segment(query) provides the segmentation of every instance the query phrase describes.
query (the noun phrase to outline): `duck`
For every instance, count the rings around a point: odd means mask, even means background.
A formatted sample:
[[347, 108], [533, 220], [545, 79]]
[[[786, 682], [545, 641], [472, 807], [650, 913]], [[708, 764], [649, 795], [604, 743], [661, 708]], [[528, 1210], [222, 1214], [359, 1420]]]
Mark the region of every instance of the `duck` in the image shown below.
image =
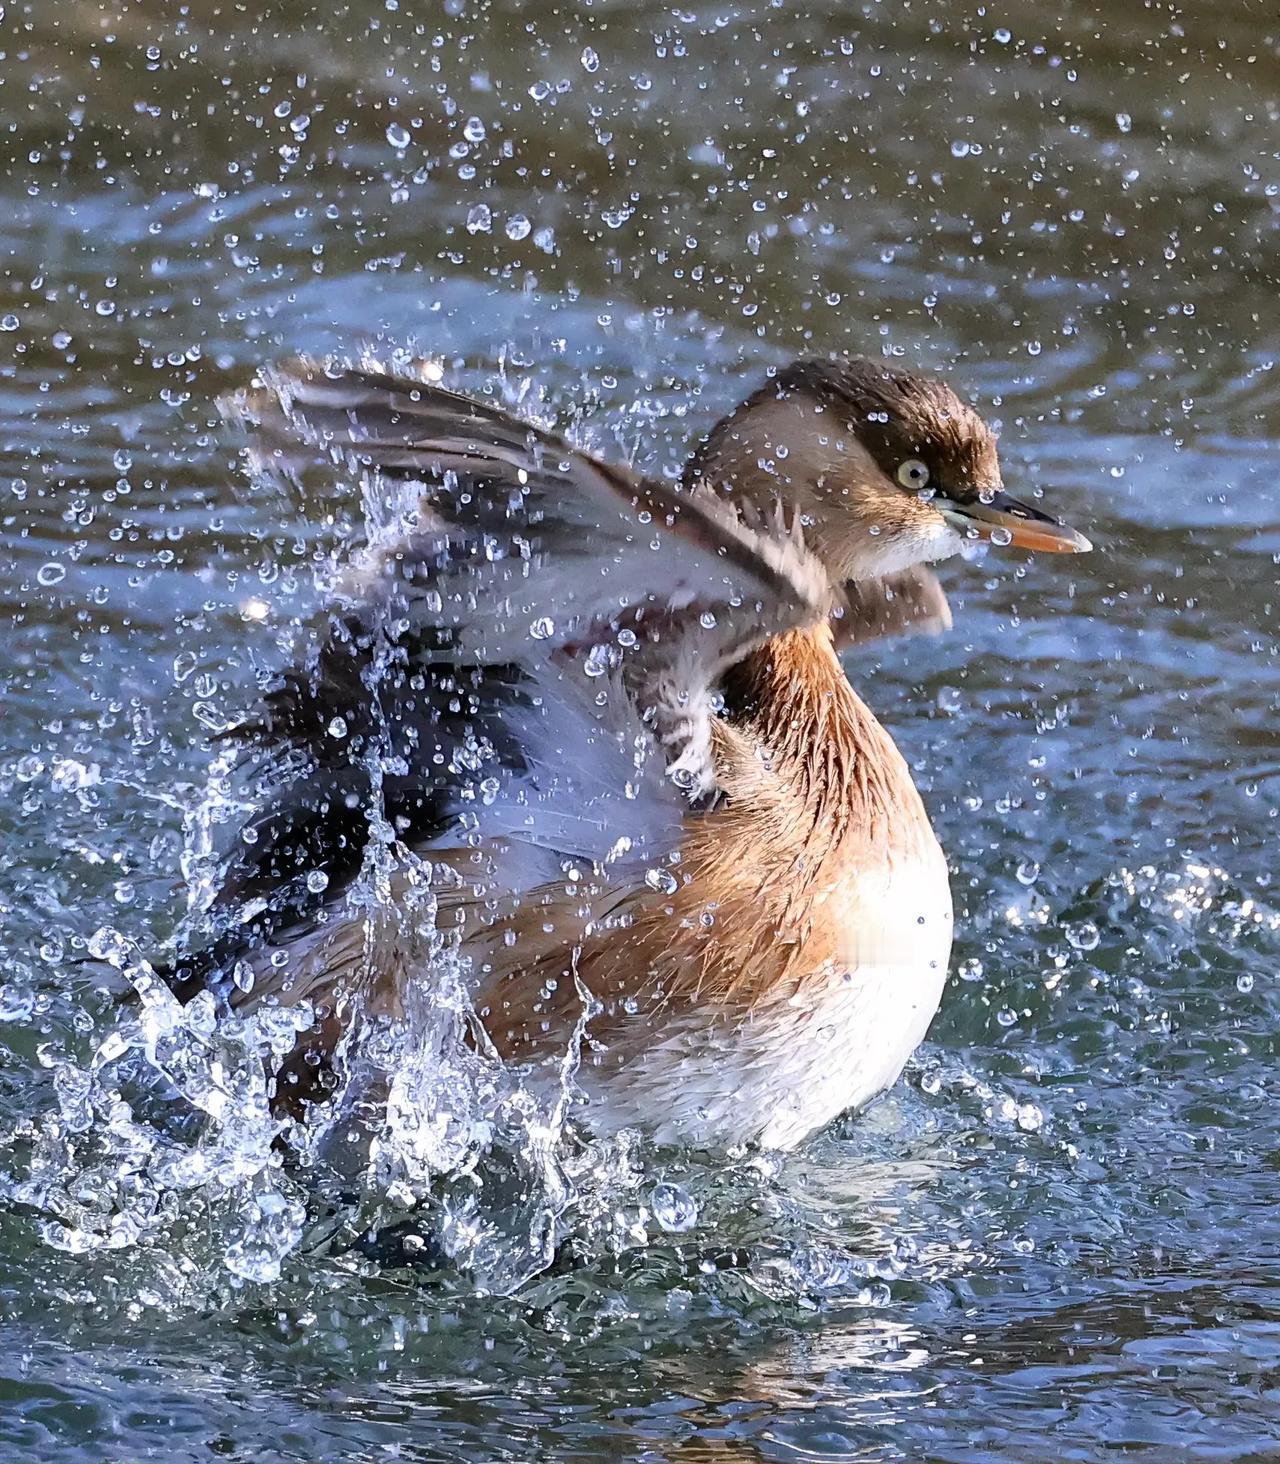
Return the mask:
[[536, 1091], [572, 1092], [574, 1120], [596, 1135], [634, 1131], [655, 1144], [716, 1151], [792, 1150], [840, 1115], [861, 1110], [895, 1084], [941, 1003], [953, 937], [948, 867], [905, 759], [845, 673], [849, 649], [897, 632], [945, 630], [951, 613], [931, 566], [977, 542], [1059, 554], [1089, 550], [1087, 538], [1004, 489], [994, 430], [942, 378], [840, 353], [778, 368], [699, 442], [680, 477], [659, 478], [607, 460], [496, 403], [446, 388], [439, 367], [298, 359], [267, 368], [233, 403], [257, 470], [292, 476], [320, 461], [397, 509], [338, 573], [324, 626], [295, 664], [265, 683], [257, 707], [222, 734], [263, 769], [264, 802], [233, 843], [213, 905], [164, 974], [182, 1000], [204, 990], [227, 1009], [300, 1008], [308, 1025], [274, 1077], [276, 1111], [297, 1117], [332, 1099], [361, 1029], [411, 1020], [446, 957], [465, 973], [469, 1043]]

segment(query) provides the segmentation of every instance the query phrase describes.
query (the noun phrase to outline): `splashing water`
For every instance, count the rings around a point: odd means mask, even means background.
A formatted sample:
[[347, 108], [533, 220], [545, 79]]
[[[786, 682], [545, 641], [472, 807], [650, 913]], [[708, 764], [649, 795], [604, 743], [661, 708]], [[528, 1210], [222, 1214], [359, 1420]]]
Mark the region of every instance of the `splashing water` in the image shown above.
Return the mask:
[[[386, 926], [414, 979], [396, 1016], [358, 1014], [334, 1054], [334, 1088], [299, 1119], [273, 1112], [274, 1074], [317, 1018], [312, 1004], [259, 1004], [247, 1014], [222, 1008], [209, 991], [179, 1001], [128, 933], [103, 925], [86, 942], [89, 960], [115, 972], [129, 995], [105, 1009], [81, 1043], [48, 1043], [40, 1055], [52, 1088], [52, 1104], [7, 1136], [17, 1158], [3, 1193], [34, 1213], [44, 1242], [69, 1254], [138, 1249], [178, 1262], [187, 1295], [217, 1283], [207, 1272], [212, 1257], [233, 1282], [274, 1283], [291, 1254], [382, 1228], [403, 1232], [402, 1259], [428, 1252], [464, 1270], [483, 1293], [511, 1292], [551, 1265], [571, 1219], [620, 1244], [644, 1231], [613, 1208], [618, 1191], [636, 1183], [629, 1141], [589, 1142], [569, 1130], [580, 1044], [595, 1005], [583, 988], [581, 1017], [551, 1091], [532, 1092], [486, 1047], [467, 992], [467, 966], [437, 927], [432, 865], [399, 842], [383, 803], [388, 738], [374, 734], [363, 755], [370, 835], [360, 875], [345, 896], [347, 910], [360, 912], [370, 950]], [[240, 777], [234, 748], [213, 757], [201, 795], [183, 803], [181, 868], [188, 912], [180, 936], [197, 942], [217, 934], [212, 910], [221, 879], [223, 828], [250, 824], [267, 786]], [[371, 549], [394, 539], [417, 519], [415, 486], [362, 479], [363, 543]], [[254, 476], [275, 491], [292, 480], [279, 464], [250, 458]], [[388, 624], [373, 679], [386, 672], [400, 626]], [[332, 592], [335, 564], [326, 559], [316, 569], [317, 594]], [[513, 383], [504, 373], [499, 383], [508, 399], [528, 396], [528, 381]], [[438, 365], [401, 359], [396, 364], [439, 380]], [[336, 718], [329, 734], [346, 737]]]

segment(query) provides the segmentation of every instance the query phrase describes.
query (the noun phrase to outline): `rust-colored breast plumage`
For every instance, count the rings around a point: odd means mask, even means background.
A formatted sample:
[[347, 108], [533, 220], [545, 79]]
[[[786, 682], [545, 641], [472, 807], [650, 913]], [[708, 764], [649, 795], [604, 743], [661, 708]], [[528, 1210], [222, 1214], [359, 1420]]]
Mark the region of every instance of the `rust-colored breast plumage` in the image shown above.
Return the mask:
[[489, 1034], [500, 1052], [513, 1058], [563, 1050], [565, 1027], [575, 1021], [587, 996], [602, 1006], [590, 1031], [623, 1060], [640, 1034], [700, 1011], [708, 1021], [742, 1021], [778, 1002], [797, 999], [855, 965], [868, 918], [859, 891], [898, 865], [936, 861], [936, 844], [905, 764], [887, 734], [853, 692], [835, 657], [829, 630], [821, 627], [775, 638], [733, 670], [726, 686], [730, 712], [717, 724], [717, 766], [725, 802], [712, 812], [688, 814], [677, 857], [631, 888], [581, 881], [549, 887], [474, 942], [487, 970], [479, 1002]]

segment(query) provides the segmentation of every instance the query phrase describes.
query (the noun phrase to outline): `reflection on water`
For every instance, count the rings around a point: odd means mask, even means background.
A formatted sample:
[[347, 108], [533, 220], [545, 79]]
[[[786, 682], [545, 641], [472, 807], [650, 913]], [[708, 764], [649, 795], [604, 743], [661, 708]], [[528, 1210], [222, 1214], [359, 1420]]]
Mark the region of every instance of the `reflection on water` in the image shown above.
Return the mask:
[[[4, 623], [0, 934], [5, 1169], [47, 1187], [3, 1215], [6, 1458], [85, 1459], [161, 1451], [168, 1459], [455, 1458], [1094, 1458], [1126, 1447], [1160, 1457], [1264, 1457], [1275, 1450], [1280, 1238], [1274, 1214], [1277, 1013], [1275, 560], [1280, 43], [1270, 8], [912, 6], [722, 7], [313, 5], [16, 0], [1, 15], [0, 622]], [[896, 647], [854, 672], [909, 754], [952, 862], [960, 945], [945, 1008], [906, 1086], [783, 1162], [558, 1158], [580, 1204], [563, 1253], [511, 1300], [478, 1299], [468, 1276], [377, 1252], [361, 1225], [395, 1226], [395, 1205], [326, 1209], [282, 1168], [255, 1106], [269, 1031], [209, 1034], [200, 1011], [166, 1015], [208, 1062], [169, 1071], [210, 1121], [184, 1129], [162, 1097], [113, 1106], [110, 1003], [83, 943], [108, 928], [145, 954], [179, 922], [205, 856], [210, 732], [233, 713], [316, 613], [315, 570], [363, 532], [355, 499], [247, 484], [215, 404], [267, 357], [349, 347], [368, 336], [441, 355], [464, 382], [493, 379], [590, 439], [661, 470], [771, 361], [841, 345], [946, 367], [1003, 422], [1006, 471], [1088, 532], [1100, 551], [1064, 567], [1005, 559], [947, 568], [958, 628], [939, 642]], [[86, 1233], [117, 1238], [88, 1256], [49, 1247], [38, 1232], [56, 1214]], [[664, 1228], [672, 1202], [673, 1184], [699, 1211], [692, 1230]]]

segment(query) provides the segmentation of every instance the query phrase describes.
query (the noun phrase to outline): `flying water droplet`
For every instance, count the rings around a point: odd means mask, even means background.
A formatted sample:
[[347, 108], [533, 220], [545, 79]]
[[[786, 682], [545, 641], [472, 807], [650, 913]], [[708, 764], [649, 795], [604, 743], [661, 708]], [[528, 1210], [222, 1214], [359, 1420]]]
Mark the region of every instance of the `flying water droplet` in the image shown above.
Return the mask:
[[678, 888], [678, 882], [674, 874], [670, 870], [654, 867], [647, 870], [645, 877], [646, 886], [657, 892], [670, 895], [675, 893]]
[[93, 959], [115, 963], [124, 959], [128, 951], [128, 943], [120, 932], [109, 926], [101, 926], [88, 939], [87, 946], [89, 954]]
[[1074, 949], [1081, 951], [1091, 951], [1099, 945], [1100, 935], [1098, 928], [1092, 921], [1085, 920], [1067, 925], [1065, 931], [1068, 941]]
[[698, 1207], [692, 1196], [681, 1186], [661, 1181], [653, 1189], [651, 1200], [654, 1217], [661, 1229], [668, 1233], [684, 1233], [693, 1228], [698, 1220]]
[[960, 690], [952, 686], [941, 686], [938, 691], [936, 697], [937, 706], [940, 710], [949, 715], [954, 714], [960, 710], [962, 705], [962, 696]]
[[616, 661], [617, 653], [614, 648], [606, 644], [597, 644], [590, 649], [583, 663], [583, 671], [588, 677], [597, 678], [606, 675], [612, 668]]
[[409, 146], [411, 139], [410, 133], [404, 126], [397, 122], [393, 122], [386, 128], [386, 137], [389, 144], [394, 148], [402, 151]]

